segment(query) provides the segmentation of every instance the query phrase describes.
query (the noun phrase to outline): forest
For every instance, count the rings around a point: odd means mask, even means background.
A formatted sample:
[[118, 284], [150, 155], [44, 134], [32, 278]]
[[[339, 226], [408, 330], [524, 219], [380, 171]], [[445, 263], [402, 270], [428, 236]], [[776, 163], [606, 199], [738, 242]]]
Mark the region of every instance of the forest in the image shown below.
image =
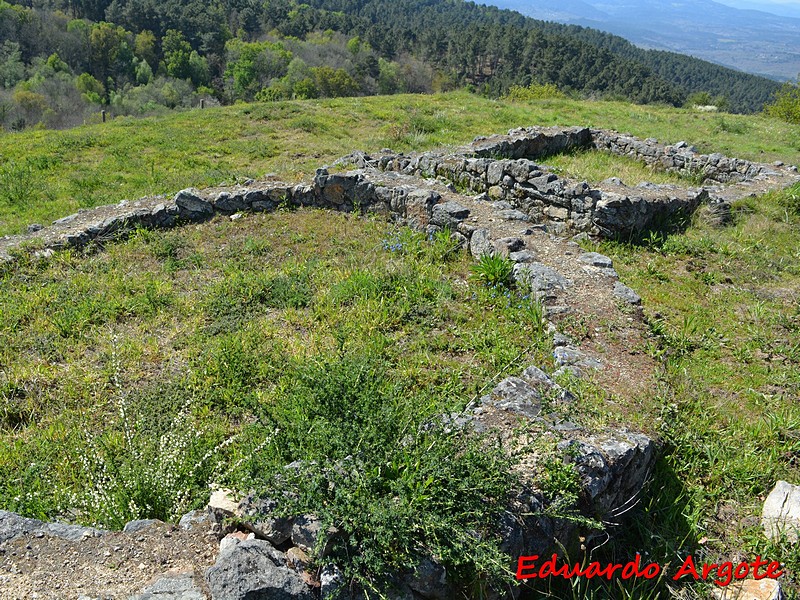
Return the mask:
[[17, 131], [30, 127], [64, 128], [99, 119], [101, 109], [112, 116], [150, 114], [183, 107], [253, 101], [440, 91], [463, 88], [488, 96], [502, 96], [513, 86], [548, 85], [574, 97], [624, 99], [639, 103], [661, 103], [679, 106], [698, 93], [712, 98], [725, 111], [744, 113], [760, 111], [781, 86], [773, 81], [674, 53], [642, 50], [619, 37], [589, 29], [536, 21], [514, 12], [457, 0], [237, 0], [31, 0], [14, 3], [0, 0], [0, 128]]

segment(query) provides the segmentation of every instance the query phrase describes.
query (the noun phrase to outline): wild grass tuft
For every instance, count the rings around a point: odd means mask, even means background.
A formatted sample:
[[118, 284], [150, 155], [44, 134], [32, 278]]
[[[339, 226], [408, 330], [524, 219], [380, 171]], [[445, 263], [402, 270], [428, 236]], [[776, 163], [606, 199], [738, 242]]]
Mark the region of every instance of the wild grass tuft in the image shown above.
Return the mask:
[[478, 262], [471, 267], [471, 271], [474, 278], [486, 286], [494, 288], [508, 286], [511, 282], [511, 276], [514, 263], [509, 259], [498, 254], [485, 254], [480, 257]]

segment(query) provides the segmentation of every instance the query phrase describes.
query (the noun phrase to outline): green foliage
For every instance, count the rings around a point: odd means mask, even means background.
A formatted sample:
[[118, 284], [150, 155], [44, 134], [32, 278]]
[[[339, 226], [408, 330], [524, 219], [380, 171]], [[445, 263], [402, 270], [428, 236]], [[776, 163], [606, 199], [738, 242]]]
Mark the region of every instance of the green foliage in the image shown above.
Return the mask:
[[[125, 108], [138, 101], [120, 102], [118, 98], [130, 95], [135, 84], [146, 87], [161, 76], [190, 82], [195, 91], [222, 102], [346, 96], [408, 92], [431, 93], [462, 87], [496, 97], [508, 93], [514, 99], [560, 98], [565, 94], [681, 105], [692, 92], [708, 94], [716, 105], [739, 112], [759, 110], [778, 86], [774, 82], [675, 54], [643, 51], [612, 35], [542, 22], [468, 3], [449, 3], [437, 10], [412, 0], [370, 0], [345, 6], [334, 0], [318, 0], [303, 4], [249, 0], [204, 3], [199, 0], [117, 0], [101, 3], [80, 1], [69, 3], [70, 19], [57, 9], [67, 9], [63, 1], [30, 8], [3, 3], [3, 47], [0, 51], [0, 84], [8, 90], [45, 66], [52, 75], [88, 73], [104, 85], [103, 103], [111, 105], [115, 114], [138, 114], [187, 105], [180, 100], [161, 105], [156, 97], [149, 98], [146, 107]], [[49, 107], [40, 111], [0, 116], [14, 130], [40, 124], [60, 128], [80, 124], [96, 111], [94, 94], [86, 97], [76, 112], [74, 98], [59, 99], [59, 90], [44, 91]], [[287, 75], [286, 61], [300, 56], [317, 71], [299, 76]], [[465, 24], [463, 28], [452, 28], [454, 22]], [[520, 87], [532, 81], [543, 84]], [[58, 62], [48, 60], [58, 52]]]
[[729, 133], [740, 134], [746, 134], [749, 130], [748, 126], [743, 121], [739, 120], [727, 119], [723, 117], [719, 117], [716, 121], [716, 126], [720, 131]]
[[251, 100], [273, 79], [284, 77], [293, 55], [281, 43], [261, 42], [248, 43], [236, 38], [229, 41], [226, 45], [227, 59], [226, 76], [232, 78], [232, 94], [235, 99]]
[[84, 425], [79, 477], [84, 483], [69, 500], [72, 507], [81, 511], [82, 519], [98, 526], [120, 529], [128, 521], [145, 518], [155, 518], [166, 521], [175, 521], [195, 505], [197, 497], [205, 493], [214, 477], [223, 448], [227, 445], [208, 425], [198, 426], [192, 413], [191, 399], [172, 411], [169, 405], [181, 400], [185, 392], [176, 388], [168, 391], [158, 389], [159, 403], [148, 403], [146, 398], [129, 398], [117, 388], [117, 414], [99, 435]]
[[19, 43], [5, 40], [0, 48], [0, 86], [7, 88], [11, 88], [25, 78], [25, 66], [23, 61]]
[[[166, 115], [168, 106], [187, 109], [200, 103], [188, 81], [156, 76], [150, 84], [130, 87], [121, 95], [112, 90], [107, 110], [116, 115], [150, 116], [133, 122], [124, 118], [67, 131], [0, 136], [0, 156], [19, 165], [28, 162], [45, 192], [23, 212], [0, 202], [0, 235], [19, 232], [32, 222], [46, 223], [85, 207], [154, 194], [168, 194], [188, 186], [204, 187], [240, 176], [253, 177], [273, 171], [286, 180], [302, 179], [320, 164], [328, 163], [353, 150], [347, 139], [360, 138], [366, 151], [374, 152], [388, 146], [401, 151], [424, 150], [447, 144], [461, 144], [477, 135], [506, 130], [523, 122], [568, 126], [581, 123], [628, 131], [642, 138], [685, 139], [697, 144], [703, 153], [719, 152], [761, 162], [781, 160], [789, 164], [800, 163], [799, 126], [788, 124], [776, 129], [774, 119], [760, 116], [724, 116], [725, 122], [747, 126], [747, 136], [721, 130], [717, 125], [718, 114], [698, 114], [690, 119], [668, 108], [615, 103], [565, 100], [528, 104], [492, 100], [460, 92], [300, 102], [290, 101], [251, 106], [229, 107]], [[631, 186], [643, 180], [661, 183], [682, 183], [682, 179], [647, 169], [634, 161], [596, 152], [549, 158], [548, 163], [563, 169], [567, 176], [599, 181], [616, 174]], [[65, 124], [99, 120], [98, 105], [85, 103], [72, 80], [57, 89], [60, 103], [69, 98], [76, 107]], [[28, 119], [12, 99], [0, 100], [0, 117], [5, 114], [5, 127], [15, 128], [18, 119]], [[297, 116], [315, 124], [307, 130], [294, 127]], [[45, 96], [45, 107], [30, 117], [40, 119], [52, 101]], [[65, 177], [57, 166], [68, 162], [71, 168]], [[279, 158], [291, 153], [302, 155], [290, 162]], [[54, 87], [49, 79], [42, 92]], [[292, 97], [290, 89], [278, 97]]]
[[134, 44], [134, 55], [140, 60], [146, 62], [152, 71], [156, 70], [158, 66], [158, 59], [157, 40], [152, 31], [146, 30], [136, 34]]
[[162, 50], [166, 67], [167, 74], [178, 79], [191, 79], [192, 72], [190, 64], [190, 58], [192, 51], [190, 44], [186, 40], [182, 32], [172, 29], [167, 31], [162, 42]]
[[46, 64], [48, 68], [55, 72], [70, 73], [70, 69], [68, 65], [59, 57], [57, 53], [52, 53], [47, 59]]
[[348, 51], [354, 55], [358, 54], [361, 48], [362, 42], [360, 36], [356, 36], [352, 38], [347, 42], [347, 47]]
[[41, 182], [35, 169], [28, 163], [18, 163], [14, 161], [10, 161], [0, 166], [0, 200], [6, 203], [16, 210], [25, 210], [42, 198]]
[[[515, 480], [507, 458], [496, 445], [464, 432], [447, 432], [438, 424], [435, 405], [420, 411], [421, 403], [388, 378], [388, 365], [368, 354], [350, 353], [337, 357], [312, 357], [302, 363], [289, 364], [282, 382], [282, 403], [265, 407], [264, 424], [277, 431], [273, 447], [280, 450], [280, 458], [254, 455], [249, 470], [252, 483], [274, 498], [285, 498], [280, 508], [284, 514], [316, 514], [326, 529], [334, 525], [340, 533], [320, 542], [316, 552], [329, 543], [328, 554], [316, 562], [344, 565], [346, 575], [368, 588], [387, 590], [386, 574], [415, 568], [423, 557], [433, 557], [447, 568], [449, 576], [467, 586], [477, 581], [499, 585], [510, 580], [509, 559], [499, 551], [499, 539], [490, 532], [504, 509]], [[296, 466], [288, 470], [279, 465], [291, 463]]]
[[474, 278], [488, 287], [506, 286], [510, 283], [510, 279], [514, 264], [511, 260], [498, 254], [485, 254], [480, 257], [479, 261], [470, 268]]
[[310, 69], [317, 88], [321, 96], [333, 98], [340, 97], [352, 96], [356, 94], [358, 90], [358, 84], [346, 70], [340, 68], [336, 69], [326, 66], [321, 67], [314, 67]]
[[236, 273], [215, 286], [209, 295], [207, 302], [207, 312], [215, 328], [240, 325], [247, 318], [267, 308], [304, 308], [311, 302], [312, 294], [309, 268], [305, 267], [274, 275], [262, 273]]
[[153, 71], [149, 64], [146, 60], [142, 60], [136, 65], [135, 74], [137, 84], [145, 85], [149, 84], [153, 78]]
[[399, 70], [399, 64], [379, 58], [379, 66], [378, 89], [380, 94], [391, 94], [396, 93], [401, 90], [402, 84], [402, 79]]
[[88, 73], [82, 73], [75, 79], [75, 86], [84, 96], [87, 100], [93, 103], [101, 104], [106, 96], [106, 90], [104, 85], [94, 77]]
[[781, 197], [780, 203], [791, 216], [796, 217], [800, 217], [800, 184], [796, 184], [785, 191]]
[[776, 94], [774, 100], [769, 104], [764, 107], [764, 112], [768, 115], [795, 124], [800, 124], [800, 86], [787, 82]]
[[690, 108], [696, 106], [705, 106], [713, 104], [712, 95], [708, 92], [702, 91], [693, 93], [688, 96], [684, 105], [685, 106]]
[[90, 73], [101, 82], [107, 82], [109, 78], [126, 77], [132, 75], [133, 65], [132, 36], [123, 28], [107, 22], [93, 24], [89, 33]]

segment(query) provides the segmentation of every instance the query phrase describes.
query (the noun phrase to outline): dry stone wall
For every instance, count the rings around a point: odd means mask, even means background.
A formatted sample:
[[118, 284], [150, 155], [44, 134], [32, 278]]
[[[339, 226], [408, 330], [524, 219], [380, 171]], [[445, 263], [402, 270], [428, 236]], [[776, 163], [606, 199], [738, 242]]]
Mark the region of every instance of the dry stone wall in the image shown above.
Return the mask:
[[[189, 189], [179, 192], [172, 201], [162, 196], [81, 211], [57, 221], [50, 227], [32, 226], [28, 234], [0, 239], [0, 260], [9, 259], [9, 250], [29, 241], [45, 249], [85, 245], [94, 240], [101, 242], [133, 227], [170, 227], [180, 222], [204, 220], [218, 213], [273, 211], [280, 206], [308, 206], [344, 211], [376, 212], [418, 228], [428, 227], [439, 196], [418, 179], [433, 178], [449, 182], [454, 190], [478, 195], [482, 200], [506, 202], [529, 222], [548, 223], [554, 233], [574, 232], [604, 237], [630, 237], [662, 223], [678, 213], [690, 214], [704, 203], [715, 205], [751, 193], [746, 188], [726, 195], [720, 185], [702, 188], [644, 183], [632, 188], [613, 178], [594, 186], [560, 177], [536, 161], [563, 152], [594, 148], [639, 159], [663, 169], [731, 186], [736, 182], [763, 180], [768, 187], [788, 186], [800, 180], [796, 167], [781, 164], [765, 165], [715, 154], [701, 155], [683, 142], [666, 146], [653, 139], [643, 140], [613, 131], [573, 127], [569, 128], [518, 128], [504, 135], [476, 138], [472, 143], [449, 152], [428, 152], [405, 155], [386, 150], [373, 157], [358, 151], [339, 160], [334, 166], [356, 166], [358, 170], [342, 173], [319, 169], [311, 182], [295, 185], [274, 181], [200, 191]], [[412, 176], [414, 180], [400, 181], [385, 178], [388, 173]]]
[[631, 188], [615, 179], [593, 188], [586, 182], [574, 182], [558, 176], [534, 161], [549, 155], [590, 147], [593, 143], [592, 130], [584, 128], [565, 129], [532, 129], [512, 130], [508, 135], [477, 139], [469, 146], [458, 149], [452, 153], [430, 152], [407, 155], [384, 152], [374, 158], [361, 152], [342, 159], [341, 164], [352, 164], [364, 169], [376, 169], [450, 181], [456, 189], [469, 193], [486, 194], [486, 199], [507, 201], [515, 208], [524, 212], [535, 222], [551, 222], [564, 231], [582, 232], [605, 237], [630, 237], [681, 212], [691, 213], [702, 203], [709, 200], [708, 192], [700, 188], [681, 188], [676, 186], [647, 184]]
[[701, 181], [727, 184], [740, 182], [752, 179], [760, 175], [777, 175], [775, 168], [784, 165], [767, 165], [754, 163], [743, 159], [730, 158], [718, 153], [710, 154], [699, 154], [694, 147], [682, 141], [671, 145], [660, 144], [654, 137], [642, 140], [632, 136], [606, 130], [591, 130], [593, 146], [598, 149], [622, 156], [626, 156], [640, 160], [649, 165], [674, 173]]

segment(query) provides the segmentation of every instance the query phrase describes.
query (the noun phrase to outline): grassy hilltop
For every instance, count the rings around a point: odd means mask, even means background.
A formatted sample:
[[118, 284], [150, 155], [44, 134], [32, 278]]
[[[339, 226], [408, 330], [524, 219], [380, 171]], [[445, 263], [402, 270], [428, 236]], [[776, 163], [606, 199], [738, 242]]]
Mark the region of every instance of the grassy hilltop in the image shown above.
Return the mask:
[[[175, 191], [188, 186], [205, 186], [273, 173], [290, 180], [309, 178], [316, 168], [354, 150], [377, 151], [386, 146], [398, 151], [426, 149], [447, 144], [463, 144], [477, 135], [500, 132], [522, 125], [581, 125], [615, 129], [670, 142], [687, 140], [703, 151], [715, 151], [750, 160], [800, 162], [800, 127], [757, 116], [699, 113], [688, 110], [614, 102], [589, 102], [563, 99], [545, 100], [532, 104], [497, 101], [461, 92], [430, 96], [404, 95], [250, 104], [174, 113], [155, 118], [120, 118], [108, 123], [80, 127], [66, 131], [34, 131], [0, 136], [0, 234], [17, 233], [32, 221], [46, 223], [82, 208]], [[591, 166], [578, 159], [573, 175], [592, 178]]]
[[[352, 215], [285, 210], [163, 231], [139, 231], [128, 239], [82, 252], [66, 249], [45, 260], [23, 256], [0, 274], [0, 508], [37, 516], [119, 526], [130, 518], [171, 518], [207, 499], [209, 482], [247, 489], [280, 485], [269, 477], [300, 456], [308, 461], [295, 477], [303, 483], [324, 481], [314, 462], [358, 460], [358, 476], [342, 476], [335, 494], [310, 484], [297, 505], [354, 515], [344, 526], [368, 550], [351, 565], [351, 574], [366, 577], [410, 563], [419, 546], [447, 559], [467, 583], [477, 575], [502, 578], [495, 547], [459, 533], [479, 529], [501, 509], [503, 494], [513, 483], [513, 469], [499, 453], [477, 446], [462, 447], [457, 434], [423, 426], [439, 414], [460, 410], [494, 378], [533, 363], [552, 368], [549, 343], [535, 306], [516, 290], [500, 295], [470, 278], [470, 258], [452, 251], [446, 237], [432, 239]], [[797, 598], [800, 556], [796, 545], [765, 542], [758, 523], [763, 499], [778, 479], [800, 482], [800, 188], [737, 202], [734, 224], [719, 230], [697, 221], [681, 232], [654, 232], [639, 244], [608, 242], [585, 245], [611, 256], [622, 280], [641, 294], [653, 341], [639, 349], [662, 361], [657, 382], [633, 399], [610, 397], [590, 383], [577, 388], [576, 420], [588, 425], [627, 424], [660, 438], [663, 454], [633, 526], [604, 549], [609, 559], [627, 561], [636, 550], [664, 564], [693, 553], [700, 563], [762, 556], [787, 563], [786, 589]], [[456, 92], [431, 96], [399, 96], [280, 102], [197, 110], [148, 119], [120, 119], [66, 131], [30, 131], [0, 136], [0, 234], [18, 233], [30, 222], [47, 222], [85, 207], [275, 173], [288, 180], [308, 179], [316, 168], [354, 150], [415, 150], [468, 142], [472, 137], [527, 125], [582, 125], [609, 128], [762, 162], [800, 163], [800, 128], [764, 117], [730, 115], [612, 102], [553, 100], [511, 103]], [[629, 160], [588, 152], [546, 160], [573, 178], [675, 181]], [[554, 591], [557, 597], [669, 598], [668, 581], [631, 583], [625, 589], [584, 588]], [[540, 483], [553, 497], [570, 493], [575, 474], [552, 463]], [[561, 324], [577, 340], [589, 333], [577, 314]], [[709, 588], [688, 581], [686, 591], [703, 595]], [[408, 443], [407, 433], [423, 429], [427, 432]]]

